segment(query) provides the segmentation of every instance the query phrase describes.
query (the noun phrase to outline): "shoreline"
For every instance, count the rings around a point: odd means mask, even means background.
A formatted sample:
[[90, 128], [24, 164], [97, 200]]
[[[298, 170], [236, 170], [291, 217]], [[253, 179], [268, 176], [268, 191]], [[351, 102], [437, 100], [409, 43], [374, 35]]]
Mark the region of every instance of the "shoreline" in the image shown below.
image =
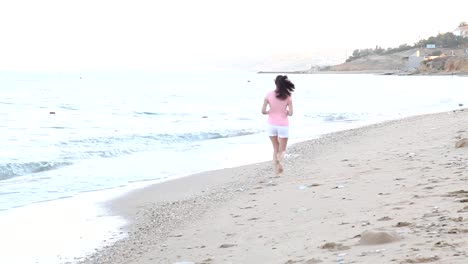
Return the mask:
[[366, 70], [346, 71], [315, 71], [299, 70], [297, 71], [258, 71], [257, 74], [383, 74], [389, 72], [396, 73], [399, 71], [395, 70]]
[[468, 76], [468, 72], [430, 72], [412, 73], [408, 73], [404, 71], [396, 70], [361, 70], [339, 71], [302, 71], [258, 71], [257, 74], [370, 74], [383, 75], [406, 76], [459, 76], [464, 77]]
[[[262, 260], [270, 255], [275, 256], [276, 249], [256, 247], [257, 242], [268, 236], [274, 241], [280, 238], [271, 223], [281, 222], [279, 218], [289, 215], [298, 221], [304, 218], [302, 214], [324, 202], [328, 202], [331, 213], [317, 209], [322, 217], [335, 220], [330, 223], [321, 221], [312, 214], [310, 220], [299, 225], [273, 225], [287, 233], [294, 233], [300, 230], [306, 231], [324, 225], [329, 228], [347, 228], [343, 232], [356, 235], [358, 229], [386, 223], [365, 220], [370, 223], [362, 226], [359, 221], [351, 229], [349, 223], [336, 226], [336, 210], [341, 211], [339, 203], [345, 202], [354, 206], [350, 212], [342, 212], [338, 219], [359, 218], [354, 214], [366, 209], [360, 202], [363, 184], [354, 182], [346, 174], [360, 167], [374, 167], [364, 159], [376, 156], [379, 168], [360, 168], [358, 177], [366, 181], [363, 177], [374, 177], [376, 173], [386, 177], [382, 181], [390, 185], [374, 198], [383, 198], [394, 207], [412, 207], [404, 200], [411, 197], [397, 189], [402, 188], [396, 175], [415, 171], [429, 174], [429, 167], [437, 167], [439, 173], [453, 169], [458, 170], [458, 177], [466, 177], [464, 169], [467, 165], [452, 166], [436, 161], [429, 166], [423, 161], [416, 162], [412, 148], [419, 148], [418, 152], [441, 148], [433, 142], [421, 142], [420, 134], [433, 132], [444, 135], [445, 143], [435, 137], [430, 139], [447, 146], [447, 154], [462, 155], [453, 146], [457, 133], [468, 118], [468, 112], [459, 110], [440, 113], [421, 115], [379, 123], [354, 129], [330, 133], [313, 140], [297, 143], [288, 147], [288, 155], [285, 163], [287, 172], [280, 178], [268, 178], [272, 173], [270, 161], [233, 168], [206, 172], [157, 184], [131, 192], [110, 202], [109, 207], [117, 214], [124, 216], [131, 224], [125, 228], [129, 236], [98, 252], [81, 263], [172, 263], [185, 260], [200, 263], [223, 263], [222, 257], [235, 263], [255, 263], [248, 253], [243, 260], [241, 250], [250, 245], [232, 244], [221, 244], [225, 240], [230, 240], [231, 236], [222, 239], [215, 235], [253, 225], [262, 232], [249, 228], [245, 232], [252, 235], [248, 241], [261, 253], [254, 254]], [[363, 247], [346, 245], [349, 241], [343, 242], [344, 237], [324, 232], [312, 247], [306, 249], [297, 244], [297, 251], [301, 251], [302, 255], [313, 254], [322, 260], [328, 260], [342, 253], [352, 252]], [[424, 237], [433, 241], [433, 245], [421, 247], [417, 253], [429, 256], [438, 240], [445, 239], [453, 246], [453, 238], [457, 238], [458, 245], [466, 245], [466, 240], [459, 241], [464, 231], [468, 229], [466, 222], [467, 214], [461, 206], [461, 222], [450, 222], [452, 231], [454, 223], [460, 232], [445, 233], [438, 237]], [[409, 224], [401, 227], [405, 236], [420, 232], [423, 224], [411, 219], [405, 219], [404, 209], [387, 209], [383, 211], [389, 215], [395, 214]], [[288, 243], [311, 243], [311, 237], [305, 238], [298, 234], [298, 238], [283, 238], [284, 243], [276, 241], [275, 248]], [[356, 190], [348, 194], [348, 198], [341, 201], [332, 201], [337, 189]], [[246, 219], [239, 215], [255, 213], [246, 209], [251, 203], [257, 203], [256, 208], [264, 215]], [[279, 198], [294, 200], [296, 204], [280, 204], [281, 199], [273, 207], [267, 202]], [[409, 199], [415, 204], [430, 211], [422, 195], [416, 199]], [[462, 263], [468, 252], [459, 251], [460, 258], [454, 257], [451, 263]], [[397, 259], [397, 255], [369, 254], [367, 259], [390, 257]], [[407, 238], [400, 240], [415, 246], [419, 240]], [[411, 179], [405, 184], [418, 187], [418, 179]], [[398, 242], [384, 245], [393, 253]], [[285, 263], [288, 259], [273, 258], [271, 263]], [[319, 247], [331, 240], [329, 247], [338, 247], [325, 250]], [[436, 257], [447, 261], [448, 255], [445, 251]], [[371, 181], [370, 186], [376, 190], [382, 187]], [[318, 177], [318, 174], [326, 174], [333, 178], [331, 183], [327, 177]], [[291, 253], [282, 247], [282, 258]], [[395, 182], [399, 187], [390, 194], [384, 194], [394, 188]], [[382, 131], [402, 137], [387, 137]], [[456, 190], [459, 185], [447, 190], [444, 195]], [[365, 142], [366, 149], [354, 142]], [[434, 178], [432, 182], [424, 185], [438, 185]], [[412, 252], [408, 246], [402, 246], [407, 252]], [[350, 248], [340, 250], [338, 244]], [[404, 169], [410, 163], [416, 163], [409, 167], [414, 169]], [[208, 251], [206, 259], [200, 256]], [[210, 228], [216, 229], [217, 233], [210, 232]], [[449, 129], [450, 133], [444, 133], [443, 129]], [[305, 199], [308, 203], [299, 206]], [[384, 226], [387, 230], [396, 228]], [[433, 189], [423, 189], [430, 193]], [[223, 226], [222, 231], [215, 226]], [[381, 148], [390, 148], [386, 152]], [[392, 198], [392, 194], [396, 194], [397, 198]], [[412, 127], [407, 132], [406, 126]], [[298, 201], [294, 196], [301, 196]], [[196, 243], [204, 245], [195, 247]], [[395, 155], [387, 154], [395, 151]], [[241, 233], [235, 232], [239, 238]]]

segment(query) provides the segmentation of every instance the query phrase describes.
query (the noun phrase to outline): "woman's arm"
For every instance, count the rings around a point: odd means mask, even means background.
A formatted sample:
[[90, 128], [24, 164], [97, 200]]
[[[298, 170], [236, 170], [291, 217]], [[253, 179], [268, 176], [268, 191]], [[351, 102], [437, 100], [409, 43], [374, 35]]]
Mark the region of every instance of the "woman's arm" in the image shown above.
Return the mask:
[[288, 104], [288, 116], [292, 116], [293, 114], [293, 107], [292, 100], [290, 100]]
[[269, 111], [267, 111], [267, 107], [268, 103], [267, 99], [265, 97], [264, 102], [262, 108], [262, 112], [261, 110], [262, 114], [263, 114], [265, 115], [269, 113]]

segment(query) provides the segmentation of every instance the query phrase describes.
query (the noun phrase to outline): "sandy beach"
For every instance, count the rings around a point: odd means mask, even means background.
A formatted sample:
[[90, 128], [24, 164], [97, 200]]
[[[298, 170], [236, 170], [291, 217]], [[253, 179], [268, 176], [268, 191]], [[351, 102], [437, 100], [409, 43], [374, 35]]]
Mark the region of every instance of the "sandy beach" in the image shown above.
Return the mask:
[[114, 213], [125, 216], [130, 223], [123, 232], [128, 232], [128, 237], [88, 258], [85, 263], [284, 263], [468, 263], [468, 146], [456, 147], [457, 141], [468, 137], [468, 111], [459, 110], [435, 114], [412, 117], [326, 135], [318, 139], [289, 146], [285, 160], [285, 173], [275, 179], [270, 162], [203, 173], [155, 185], [139, 190], [113, 201], [109, 205]]

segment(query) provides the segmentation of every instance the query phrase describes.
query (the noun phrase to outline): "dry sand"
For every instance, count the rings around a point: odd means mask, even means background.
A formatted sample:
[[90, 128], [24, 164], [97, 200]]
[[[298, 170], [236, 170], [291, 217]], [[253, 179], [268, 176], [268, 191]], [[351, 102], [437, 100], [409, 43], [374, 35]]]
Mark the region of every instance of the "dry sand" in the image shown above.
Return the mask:
[[273, 174], [271, 162], [204, 173], [139, 190], [112, 202], [111, 206], [117, 213], [125, 215], [132, 222], [127, 228], [129, 237], [93, 255], [84, 263], [308, 263], [468, 263], [468, 146], [455, 147], [456, 142], [468, 136], [468, 110], [419, 116], [326, 135], [317, 140], [297, 144], [289, 147], [285, 162], [285, 173], [279, 178], [269, 178]]

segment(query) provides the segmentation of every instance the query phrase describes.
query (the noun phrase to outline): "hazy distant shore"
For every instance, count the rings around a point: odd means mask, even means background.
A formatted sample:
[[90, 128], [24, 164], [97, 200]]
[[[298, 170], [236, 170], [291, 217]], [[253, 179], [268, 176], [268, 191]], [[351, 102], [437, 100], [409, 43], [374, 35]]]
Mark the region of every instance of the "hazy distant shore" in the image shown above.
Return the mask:
[[378, 74], [391, 73], [395, 73], [398, 71], [394, 71], [388, 70], [390, 71], [382, 70], [360, 70], [358, 71], [259, 71], [258, 74]]
[[409, 76], [407, 75], [422, 76], [468, 76], [468, 72], [437, 72], [431, 73], [427, 72], [421, 73], [414, 72], [409, 72], [394, 70], [352, 70], [348, 71], [259, 71], [258, 74], [366, 74], [389, 75], [402, 75]]
[[467, 257], [468, 205], [466, 149], [454, 147], [457, 140], [468, 136], [465, 125], [468, 121], [468, 111], [452, 111], [436, 114], [418, 116], [325, 135], [319, 139], [293, 145], [289, 148], [285, 163], [286, 173], [279, 178], [270, 178], [272, 171], [270, 162], [203, 173], [138, 190], [110, 203], [114, 211], [125, 216], [132, 223], [128, 226], [129, 236], [89, 258], [85, 263], [212, 263], [330, 263], [338, 261], [361, 263], [465, 263]]

